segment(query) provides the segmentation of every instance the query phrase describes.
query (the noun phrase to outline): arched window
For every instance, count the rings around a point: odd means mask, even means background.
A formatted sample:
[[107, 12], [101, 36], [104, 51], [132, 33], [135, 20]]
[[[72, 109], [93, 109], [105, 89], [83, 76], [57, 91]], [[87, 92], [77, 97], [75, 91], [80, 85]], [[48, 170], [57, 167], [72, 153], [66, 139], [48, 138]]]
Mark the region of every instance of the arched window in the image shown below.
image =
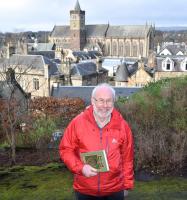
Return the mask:
[[117, 43], [114, 41], [113, 40], [112, 47], [112, 54], [113, 56], [117, 56]]
[[137, 47], [137, 43], [135, 42], [133, 42], [132, 49], [132, 55], [133, 57], [137, 57], [138, 56], [137, 53], [138, 55], [137, 49], [138, 51]]
[[106, 48], [106, 55], [110, 55], [110, 49], [111, 47], [110, 43], [107, 43]]
[[119, 45], [119, 56], [123, 56], [123, 49], [124, 51], [123, 46], [123, 42], [120, 42]]
[[139, 46], [140, 50], [140, 55], [143, 56], [143, 42], [140, 42], [140, 48]]
[[125, 49], [124, 56], [125, 56], [129, 57], [130, 55], [130, 42], [126, 41], [128, 42], [125, 42], [125, 44], [124, 51]]

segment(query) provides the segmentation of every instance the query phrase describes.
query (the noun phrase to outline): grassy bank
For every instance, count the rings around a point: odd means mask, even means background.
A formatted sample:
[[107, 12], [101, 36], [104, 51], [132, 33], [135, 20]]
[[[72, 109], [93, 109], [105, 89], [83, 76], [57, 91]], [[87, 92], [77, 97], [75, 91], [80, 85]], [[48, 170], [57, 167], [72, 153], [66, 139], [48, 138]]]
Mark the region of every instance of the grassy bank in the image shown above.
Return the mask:
[[[7, 169], [8, 168], [0, 168], [0, 200], [58, 200], [73, 200], [72, 180], [72, 176], [70, 172], [64, 167], [58, 164], [51, 164], [43, 167], [29, 166], [23, 167], [19, 167], [19, 166]], [[183, 200], [187, 199], [187, 179], [181, 178], [167, 177], [169, 178], [162, 178], [158, 180], [146, 182], [138, 181], [135, 182], [135, 190], [131, 191], [127, 199], [128, 200]]]

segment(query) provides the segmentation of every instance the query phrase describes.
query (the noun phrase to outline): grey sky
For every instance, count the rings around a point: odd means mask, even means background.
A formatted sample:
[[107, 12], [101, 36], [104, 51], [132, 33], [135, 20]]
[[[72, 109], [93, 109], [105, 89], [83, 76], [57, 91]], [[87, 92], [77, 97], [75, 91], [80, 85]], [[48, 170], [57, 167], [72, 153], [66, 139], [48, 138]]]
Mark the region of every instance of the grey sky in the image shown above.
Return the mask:
[[[104, 24], [109, 23], [113, 25], [125, 25], [131, 24], [133, 25], [149, 23], [155, 24], [156, 27], [161, 26], [187, 26], [187, 7], [186, 0], [169, 1], [167, 0], [116, 0], [112, 1], [106, 0], [79, 0], [80, 5], [82, 10], [86, 10], [86, 24]], [[71, 10], [75, 7], [76, 0], [0, 0], [0, 32], [4, 32], [9, 31], [14, 32], [25, 31], [32, 30], [30, 31], [46, 30], [51, 31], [54, 25], [69, 25], [69, 10]]]

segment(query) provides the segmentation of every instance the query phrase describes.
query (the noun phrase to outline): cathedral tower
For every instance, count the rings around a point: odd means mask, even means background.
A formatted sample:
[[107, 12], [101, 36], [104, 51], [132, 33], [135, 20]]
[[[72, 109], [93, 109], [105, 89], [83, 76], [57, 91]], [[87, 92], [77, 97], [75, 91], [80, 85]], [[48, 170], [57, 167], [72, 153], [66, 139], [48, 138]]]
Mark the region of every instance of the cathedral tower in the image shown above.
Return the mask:
[[86, 37], [85, 20], [85, 11], [81, 10], [80, 5], [78, 0], [77, 0], [75, 5], [74, 10], [70, 10], [70, 25], [71, 43], [71, 49], [74, 50], [83, 50], [86, 41]]

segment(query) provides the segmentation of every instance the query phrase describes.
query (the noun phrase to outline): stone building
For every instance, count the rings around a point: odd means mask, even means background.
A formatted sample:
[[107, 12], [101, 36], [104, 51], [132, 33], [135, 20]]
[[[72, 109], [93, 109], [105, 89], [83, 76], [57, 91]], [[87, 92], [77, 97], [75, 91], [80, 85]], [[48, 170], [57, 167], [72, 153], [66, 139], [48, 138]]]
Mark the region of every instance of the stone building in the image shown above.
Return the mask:
[[102, 52], [103, 56], [122, 57], [133, 57], [135, 58], [146, 57], [146, 59], [153, 50], [154, 46], [154, 26], [146, 24], [147, 25], [124, 25], [112, 26], [108, 23], [109, 24], [85, 25], [85, 11], [80, 9], [80, 5], [78, 0], [73, 10], [70, 10], [70, 19], [69, 26], [67, 25], [57, 26], [55, 25], [49, 37], [49, 42], [56, 44], [56, 51], [62, 52], [67, 49], [76, 50], [98, 50]]

